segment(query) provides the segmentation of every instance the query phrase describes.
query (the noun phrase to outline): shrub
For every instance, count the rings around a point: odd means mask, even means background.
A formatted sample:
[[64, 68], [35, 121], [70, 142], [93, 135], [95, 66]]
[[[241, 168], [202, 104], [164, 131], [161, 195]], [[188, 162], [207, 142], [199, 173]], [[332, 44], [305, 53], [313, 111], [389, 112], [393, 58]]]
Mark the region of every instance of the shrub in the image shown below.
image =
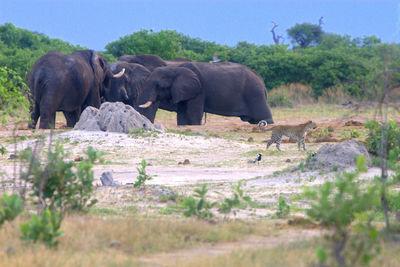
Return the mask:
[[276, 216], [280, 218], [284, 218], [288, 216], [290, 212], [290, 207], [287, 203], [285, 199], [281, 196], [279, 196], [278, 201], [278, 210], [275, 214]]
[[33, 152], [31, 148], [24, 150], [21, 154], [21, 159], [30, 164], [27, 173], [22, 173], [22, 177], [32, 186], [32, 196], [37, 197], [44, 208], [48, 207], [53, 211], [75, 210], [80, 211], [95, 204], [97, 200], [91, 198], [93, 191], [94, 174], [92, 169], [93, 165], [101, 156], [103, 152], [96, 151], [90, 146], [85, 153], [87, 157], [77, 164], [72, 161], [67, 161], [63, 160], [69, 155], [64, 152], [63, 146], [60, 143], [56, 142], [53, 150], [49, 148], [48, 155], [48, 162], [44, 164], [40, 162], [40, 157]]
[[221, 213], [228, 215], [232, 212], [235, 216], [237, 211], [237, 210], [233, 209], [236, 208], [247, 207], [247, 204], [251, 204], [252, 202], [250, 197], [249, 196], [245, 196], [244, 193], [243, 189], [241, 188], [242, 184], [240, 181], [236, 186], [231, 186], [231, 187], [233, 191], [233, 198], [225, 198], [223, 202], [218, 206], [220, 206], [219, 211]]
[[29, 105], [28, 101], [26, 97], [29, 93], [29, 89], [22, 78], [18, 74], [12, 70], [5, 67], [0, 67], [0, 122], [4, 124], [7, 122], [7, 117], [10, 116], [14, 117], [21, 115], [25, 115], [23, 111], [27, 111]]
[[[387, 155], [389, 160], [400, 161], [400, 128], [394, 120], [389, 120], [386, 125], [387, 141]], [[367, 121], [365, 125], [368, 130], [368, 136], [366, 141], [367, 143], [367, 147], [368, 151], [374, 155], [379, 155], [379, 151], [381, 150], [381, 145], [383, 128], [383, 124], [373, 120], [371, 121]]]
[[206, 195], [208, 191], [207, 187], [204, 183], [202, 187], [202, 188], [195, 189], [193, 195], [188, 197], [183, 201], [182, 205], [186, 210], [183, 211], [183, 215], [187, 217], [194, 216], [195, 216], [200, 219], [208, 219], [213, 217], [215, 215], [209, 210], [218, 204], [215, 202], [211, 202], [206, 199]]
[[[339, 266], [355, 266], [361, 261], [364, 267], [375, 253], [379, 252], [377, 243], [378, 231], [370, 224], [375, 215], [374, 209], [379, 206], [379, 201], [377, 197], [378, 186], [362, 187], [357, 178], [359, 173], [365, 169], [365, 160], [361, 156], [357, 161], [357, 170], [353, 172], [346, 172], [337, 176], [335, 181], [331, 182], [326, 182], [317, 189], [306, 188], [305, 195], [311, 201], [310, 206], [306, 211], [307, 216], [311, 219], [320, 222], [321, 224], [331, 228], [333, 231], [325, 236], [328, 245], [332, 250], [331, 254]], [[317, 255], [320, 260], [326, 260], [320, 255], [324, 255], [323, 248], [317, 249]]]
[[22, 201], [17, 194], [14, 194], [8, 195], [4, 193], [1, 200], [0, 201], [0, 226], [6, 221], [11, 221], [15, 219], [22, 210], [22, 206], [23, 202]]
[[41, 216], [34, 214], [32, 215], [31, 220], [24, 224], [20, 224], [20, 228], [22, 233], [22, 239], [28, 241], [32, 241], [35, 243], [39, 241], [50, 247], [58, 246], [58, 240], [56, 239], [64, 233], [59, 230], [61, 225], [62, 219], [59, 212], [51, 213], [49, 209], [45, 209]]
[[271, 107], [281, 106], [292, 107], [296, 104], [305, 104], [314, 103], [313, 92], [311, 87], [303, 85], [299, 83], [293, 83], [288, 85], [272, 89], [268, 94], [268, 101]]
[[141, 164], [141, 168], [136, 168], [139, 174], [137, 177], [137, 179], [134, 184], [134, 187], [140, 187], [145, 185], [145, 182], [153, 179], [153, 176], [148, 175], [146, 172], [146, 164], [147, 164], [145, 160], [143, 159], [142, 158]]
[[342, 86], [336, 86], [334, 87], [330, 87], [322, 91], [322, 95], [318, 97], [318, 102], [321, 102], [331, 104], [341, 104], [349, 100], [349, 96], [345, 93]]

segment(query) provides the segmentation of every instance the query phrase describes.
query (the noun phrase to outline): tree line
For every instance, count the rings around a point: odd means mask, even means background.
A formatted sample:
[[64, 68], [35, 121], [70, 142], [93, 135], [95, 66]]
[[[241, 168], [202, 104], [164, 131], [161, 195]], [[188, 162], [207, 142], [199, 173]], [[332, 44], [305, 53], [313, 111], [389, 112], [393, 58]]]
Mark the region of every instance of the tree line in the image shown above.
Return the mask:
[[[311, 87], [316, 98], [329, 88], [340, 86], [349, 95], [362, 100], [370, 100], [376, 98], [376, 89], [382, 81], [376, 78], [383, 70], [387, 69], [395, 71], [400, 69], [400, 48], [399, 44], [382, 43], [379, 38], [372, 36], [360, 38], [353, 38], [347, 35], [342, 36], [336, 34], [324, 33], [320, 26], [308, 23], [297, 24], [286, 31], [293, 44], [256, 45], [244, 41], [232, 46], [221, 45], [214, 42], [206, 41], [169, 30], [154, 32], [150, 30], [142, 30], [123, 37], [106, 45], [105, 50], [100, 53], [110, 62], [116, 61], [119, 56], [126, 54], [156, 54], [167, 60], [184, 57], [196, 61], [210, 61], [215, 52], [221, 61], [230, 61], [245, 65], [256, 71], [263, 79], [268, 90], [292, 83], [301, 83]], [[18, 28], [9, 22], [0, 26], [0, 67], [6, 67], [16, 72], [22, 77], [30, 70], [36, 60], [51, 50], [57, 50], [67, 54], [86, 47], [76, 46], [59, 39], [53, 39], [41, 34]]]

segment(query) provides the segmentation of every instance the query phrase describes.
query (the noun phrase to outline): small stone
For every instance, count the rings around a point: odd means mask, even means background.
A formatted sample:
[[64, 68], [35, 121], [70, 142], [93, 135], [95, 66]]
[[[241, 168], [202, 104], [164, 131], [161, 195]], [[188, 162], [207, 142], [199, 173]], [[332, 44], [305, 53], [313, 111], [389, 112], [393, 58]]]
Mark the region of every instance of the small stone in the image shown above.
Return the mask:
[[110, 244], [110, 248], [119, 249], [121, 248], [121, 242], [117, 240], [113, 240]]
[[19, 158], [18, 157], [18, 155], [14, 154], [10, 154], [8, 159], [11, 160]]
[[10, 255], [11, 255], [16, 253], [16, 250], [12, 247], [8, 247], [6, 251], [7, 254]]
[[103, 186], [119, 186], [119, 184], [118, 182], [113, 180], [111, 172], [103, 172], [100, 178], [101, 182]]

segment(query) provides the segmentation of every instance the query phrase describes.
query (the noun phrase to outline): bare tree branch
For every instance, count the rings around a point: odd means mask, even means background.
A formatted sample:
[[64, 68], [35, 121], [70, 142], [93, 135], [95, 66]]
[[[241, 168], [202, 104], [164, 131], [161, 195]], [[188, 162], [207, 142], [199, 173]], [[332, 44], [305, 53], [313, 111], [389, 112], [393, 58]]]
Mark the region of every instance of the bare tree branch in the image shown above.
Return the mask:
[[275, 44], [279, 45], [280, 43], [280, 39], [283, 38], [281, 35], [276, 35], [275, 32], [275, 28], [279, 26], [278, 25], [275, 21], [272, 21], [273, 25], [272, 29], [270, 31], [272, 32], [274, 43], [275, 41]]

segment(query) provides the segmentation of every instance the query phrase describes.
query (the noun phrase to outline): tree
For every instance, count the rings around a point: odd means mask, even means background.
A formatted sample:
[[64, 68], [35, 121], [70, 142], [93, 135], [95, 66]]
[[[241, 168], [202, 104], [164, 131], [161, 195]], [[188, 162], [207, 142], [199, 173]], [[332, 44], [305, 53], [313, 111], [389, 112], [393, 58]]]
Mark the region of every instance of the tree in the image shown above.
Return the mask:
[[303, 23], [301, 24], [297, 24], [291, 28], [287, 30], [288, 35], [292, 40], [293, 44], [297, 43], [301, 48], [305, 48], [312, 45], [316, 45], [320, 43], [324, 34], [324, 33], [320, 26], [318, 25], [313, 24], [309, 23]]

